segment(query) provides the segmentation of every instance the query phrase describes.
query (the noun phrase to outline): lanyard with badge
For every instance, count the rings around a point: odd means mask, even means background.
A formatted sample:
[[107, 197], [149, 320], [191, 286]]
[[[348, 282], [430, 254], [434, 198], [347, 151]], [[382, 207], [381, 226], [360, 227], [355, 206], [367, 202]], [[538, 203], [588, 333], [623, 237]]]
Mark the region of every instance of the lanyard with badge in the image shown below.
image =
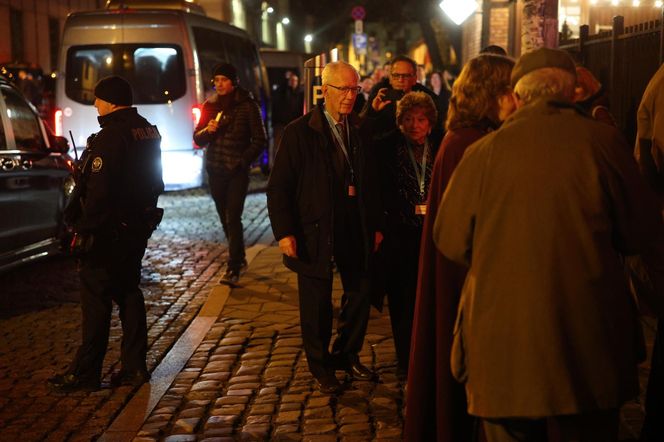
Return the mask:
[[[342, 151], [350, 170], [350, 182], [347, 191], [348, 196], [352, 197], [356, 197], [356, 191], [353, 167], [346, 146], [343, 135], [339, 131], [336, 124], [330, 114], [325, 110], [324, 112], [332, 133], [341, 148]], [[346, 117], [344, 116], [345, 121], [344, 124], [346, 131], [346, 139], [350, 141], [350, 136], [349, 125]]]
[[427, 206], [424, 201], [425, 191], [425, 184], [427, 161], [429, 146], [428, 139], [425, 138], [424, 148], [422, 156], [421, 169], [418, 166], [413, 153], [413, 147], [409, 141], [407, 141], [407, 150], [418, 182], [420, 198], [419, 197], [420, 204], [415, 204], [415, 215], [426, 215], [427, 210]]

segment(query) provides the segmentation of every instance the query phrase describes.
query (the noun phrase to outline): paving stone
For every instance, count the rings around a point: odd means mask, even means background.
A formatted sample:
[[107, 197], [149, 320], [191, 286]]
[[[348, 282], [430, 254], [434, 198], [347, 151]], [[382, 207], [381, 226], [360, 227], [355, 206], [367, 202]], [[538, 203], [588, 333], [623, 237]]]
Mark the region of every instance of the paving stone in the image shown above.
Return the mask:
[[238, 420], [238, 416], [230, 415], [218, 415], [216, 416], [210, 416], [207, 420], [204, 427], [206, 430], [210, 428], [215, 428], [231, 426]]
[[234, 405], [225, 405], [218, 408], [214, 408], [214, 409], [210, 411], [210, 414], [215, 416], [220, 415], [236, 415], [238, 416], [245, 410], [246, 406], [245, 404], [238, 404]]
[[236, 373], [236, 376], [257, 375], [259, 375], [263, 370], [263, 366], [259, 365], [248, 365], [242, 364]]
[[261, 382], [255, 382], [253, 383], [242, 383], [230, 385], [228, 387], [228, 391], [235, 390], [249, 390], [254, 391], [258, 390], [261, 386]]
[[337, 428], [337, 426], [332, 419], [308, 419], [303, 424], [303, 434], [306, 435], [323, 435], [323, 434], [335, 432]]
[[270, 429], [270, 424], [250, 424], [242, 427], [240, 434], [240, 440], [264, 440], [268, 436]]
[[178, 413], [178, 417], [179, 419], [186, 418], [201, 418], [204, 414], [206, 409], [202, 408], [189, 408]]
[[223, 405], [245, 404], [249, 402], [249, 396], [225, 396], [220, 398], [215, 401], [215, 407], [219, 407]]
[[368, 434], [371, 430], [371, 426], [367, 421], [362, 423], [357, 423], [342, 425], [339, 430], [340, 434], [344, 435], [354, 433], [363, 433]]
[[271, 423], [272, 419], [272, 415], [253, 415], [247, 417], [246, 422], [248, 424], [267, 424]]
[[250, 375], [236, 375], [232, 377], [229, 381], [229, 384], [243, 383], [254, 382], [258, 382], [261, 378], [257, 375], [254, 374]]
[[234, 432], [234, 428], [231, 426], [224, 426], [226, 427], [206, 428], [204, 434], [206, 438], [218, 437], [231, 436]]
[[251, 408], [249, 412], [249, 415], [263, 415], [268, 414], [270, 415], [274, 413], [275, 408], [274, 404], [256, 404], [251, 407]]
[[181, 434], [177, 434], [166, 437], [163, 442], [196, 442], [197, 438], [195, 435]]
[[355, 414], [348, 414], [344, 416], [338, 417], [339, 423], [342, 425], [351, 424], [356, 423], [369, 422], [369, 416], [365, 414], [361, 413]]
[[287, 411], [283, 412], [279, 412], [276, 418], [276, 423], [279, 424], [291, 423], [298, 422], [300, 417], [301, 413], [300, 411]]
[[333, 418], [333, 410], [329, 407], [320, 407], [318, 408], [305, 408], [304, 415], [306, 419]]
[[253, 394], [254, 390], [250, 389], [238, 389], [236, 390], [228, 390], [226, 394], [230, 396], [249, 396], [249, 395]]
[[193, 433], [200, 422], [200, 418], [185, 418], [181, 419], [177, 419], [173, 426], [174, 433]]

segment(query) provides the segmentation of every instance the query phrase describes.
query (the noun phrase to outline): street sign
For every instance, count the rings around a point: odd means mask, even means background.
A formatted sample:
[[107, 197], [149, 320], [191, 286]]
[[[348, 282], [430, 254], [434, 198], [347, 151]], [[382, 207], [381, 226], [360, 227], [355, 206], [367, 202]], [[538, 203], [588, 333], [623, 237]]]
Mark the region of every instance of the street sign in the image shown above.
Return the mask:
[[361, 34], [353, 34], [352, 37], [353, 46], [358, 54], [365, 54], [367, 49], [367, 34], [363, 33], [359, 33]]
[[363, 32], [363, 21], [361, 20], [355, 20], [355, 34], [362, 34]]
[[351, 17], [355, 20], [363, 20], [366, 16], [366, 12], [363, 6], [356, 6], [352, 8], [351, 13]]

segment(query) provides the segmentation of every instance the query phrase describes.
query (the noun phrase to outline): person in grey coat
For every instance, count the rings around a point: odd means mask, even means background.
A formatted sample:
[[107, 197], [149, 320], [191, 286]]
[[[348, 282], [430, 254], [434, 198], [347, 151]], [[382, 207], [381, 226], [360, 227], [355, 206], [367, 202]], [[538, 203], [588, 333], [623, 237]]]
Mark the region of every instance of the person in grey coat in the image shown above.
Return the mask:
[[659, 230], [660, 218], [655, 197], [646, 186], [618, 130], [588, 117], [571, 104], [576, 77], [573, 61], [565, 51], [543, 48], [522, 55], [513, 69], [511, 79], [519, 109], [498, 129], [470, 146], [453, 175], [437, 213], [433, 236], [438, 249], [451, 260], [469, 266], [457, 313], [451, 363], [453, 374], [466, 388], [469, 413], [481, 418], [487, 441], [546, 441], [548, 432], [556, 431], [562, 441], [617, 441], [619, 406], [639, 393], [637, 364], [643, 356], [636, 305], [630, 294], [619, 254], [628, 255], [641, 253]]

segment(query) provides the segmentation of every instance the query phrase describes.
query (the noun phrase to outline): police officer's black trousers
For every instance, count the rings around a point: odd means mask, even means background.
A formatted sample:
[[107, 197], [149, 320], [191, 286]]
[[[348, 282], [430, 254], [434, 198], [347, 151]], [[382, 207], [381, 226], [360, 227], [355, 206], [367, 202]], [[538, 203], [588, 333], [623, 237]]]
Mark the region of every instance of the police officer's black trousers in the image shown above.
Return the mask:
[[243, 234], [242, 215], [248, 187], [249, 179], [247, 170], [241, 167], [233, 171], [215, 172], [208, 171], [210, 193], [214, 201], [229, 246], [229, 255], [228, 268], [235, 270], [239, 270], [245, 258]]
[[113, 300], [118, 304], [122, 328], [121, 360], [123, 370], [132, 371], [146, 371], [147, 333], [145, 305], [142, 293], [139, 287], [141, 263], [147, 240], [138, 238], [125, 238], [121, 240], [99, 240], [88, 255], [82, 260], [79, 274], [82, 285], [81, 299], [82, 309], [82, 342], [69, 371], [86, 380], [100, 380], [104, 357], [107, 349]]

